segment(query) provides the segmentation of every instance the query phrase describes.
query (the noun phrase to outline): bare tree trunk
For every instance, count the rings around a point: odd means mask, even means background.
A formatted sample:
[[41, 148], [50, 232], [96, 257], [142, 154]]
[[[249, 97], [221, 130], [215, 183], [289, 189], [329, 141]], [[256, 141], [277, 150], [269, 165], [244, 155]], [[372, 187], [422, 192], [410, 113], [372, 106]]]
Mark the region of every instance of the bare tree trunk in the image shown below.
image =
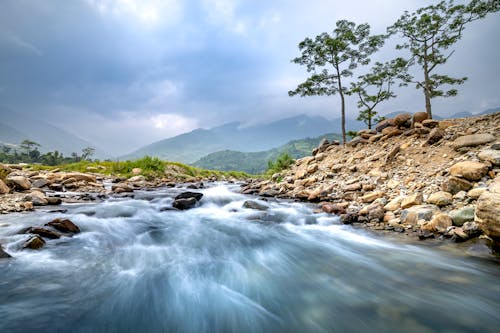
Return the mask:
[[[424, 87], [423, 87], [425, 99], [425, 105], [427, 114], [429, 119], [432, 119], [431, 100], [431, 86], [429, 74], [429, 70], [427, 58], [427, 50], [425, 50], [424, 57], [424, 64], [423, 62], [424, 70]], [[425, 47], [427, 47], [426, 44]]]
[[342, 137], [343, 145], [345, 145], [346, 141], [345, 117], [345, 99], [342, 88], [341, 77], [340, 72], [338, 67], [335, 69], [337, 70], [338, 82], [338, 87], [341, 100], [341, 119]]

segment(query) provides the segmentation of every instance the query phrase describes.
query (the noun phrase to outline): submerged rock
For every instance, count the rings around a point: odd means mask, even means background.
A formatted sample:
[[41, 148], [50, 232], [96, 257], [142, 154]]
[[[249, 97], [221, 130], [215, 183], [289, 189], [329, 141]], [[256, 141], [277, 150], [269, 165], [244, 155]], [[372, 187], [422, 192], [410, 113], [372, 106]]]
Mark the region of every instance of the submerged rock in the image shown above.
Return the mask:
[[39, 235], [39, 236], [51, 239], [57, 239], [61, 237], [61, 235], [55, 231], [40, 227], [32, 227], [27, 230], [27, 233]]
[[23, 248], [35, 249], [39, 249], [43, 247], [45, 245], [45, 241], [40, 236], [36, 235], [31, 237], [24, 243]]
[[243, 203], [243, 207], [246, 208], [251, 209], [264, 211], [269, 209], [270, 208], [266, 205], [265, 205], [253, 200], [248, 200]]
[[6, 253], [3, 249], [1, 245], [0, 246], [0, 259], [10, 258], [12, 256], [7, 253], [7, 251]]
[[183, 198], [177, 199], [173, 202], [172, 206], [177, 209], [182, 210], [190, 209], [191, 208], [195, 207], [195, 206], [198, 201], [195, 197], [190, 197], [188, 198]]

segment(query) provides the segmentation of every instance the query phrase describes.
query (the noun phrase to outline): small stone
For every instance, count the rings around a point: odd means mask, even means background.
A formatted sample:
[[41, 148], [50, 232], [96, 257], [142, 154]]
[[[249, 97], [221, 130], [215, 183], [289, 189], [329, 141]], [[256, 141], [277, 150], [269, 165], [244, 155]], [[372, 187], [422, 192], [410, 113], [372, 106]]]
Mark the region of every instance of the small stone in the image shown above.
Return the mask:
[[422, 193], [414, 193], [414, 194], [407, 197], [402, 200], [401, 204], [401, 208], [404, 209], [411, 207], [411, 206], [420, 205], [423, 203], [423, 197]]
[[443, 191], [450, 192], [451, 194], [455, 194], [461, 191], [467, 191], [473, 187], [472, 183], [464, 179], [452, 176], [451, 175], [444, 183], [443, 181], [442, 187]]
[[343, 188], [343, 191], [349, 192], [350, 191], [357, 191], [361, 190], [362, 186], [360, 183], [356, 183], [348, 185]]
[[471, 198], [472, 199], [478, 199], [481, 194], [487, 190], [487, 188], [483, 188], [485, 187], [481, 188], [474, 188], [470, 190], [467, 192], [467, 196]]
[[326, 212], [326, 213], [338, 215], [347, 213], [345, 207], [342, 206], [337, 204], [330, 204], [326, 203], [321, 206], [322, 211]]
[[463, 231], [471, 238], [476, 237], [482, 234], [482, 231], [478, 223], [471, 221], [469, 222], [465, 222], [462, 227]]
[[361, 197], [361, 201], [367, 203], [373, 202], [375, 200], [384, 196], [385, 194], [386, 193], [379, 191], [375, 191], [377, 192], [372, 192], [364, 195], [364, 196]]
[[394, 211], [400, 208], [401, 208], [401, 203], [404, 197], [398, 196], [385, 205], [384, 208], [387, 211]]
[[378, 222], [383, 220], [385, 212], [384, 210], [384, 206], [380, 203], [374, 203], [368, 206], [368, 219], [371, 221], [375, 220]]
[[146, 180], [145, 176], [141, 175], [137, 175], [132, 177], [131, 177], [127, 180], [130, 182], [142, 182], [146, 181]]
[[441, 140], [444, 136], [444, 131], [439, 128], [435, 128], [431, 130], [427, 136], [425, 143], [431, 145]]
[[133, 168], [132, 170], [132, 174], [135, 175], [139, 175], [144, 171], [140, 168]]

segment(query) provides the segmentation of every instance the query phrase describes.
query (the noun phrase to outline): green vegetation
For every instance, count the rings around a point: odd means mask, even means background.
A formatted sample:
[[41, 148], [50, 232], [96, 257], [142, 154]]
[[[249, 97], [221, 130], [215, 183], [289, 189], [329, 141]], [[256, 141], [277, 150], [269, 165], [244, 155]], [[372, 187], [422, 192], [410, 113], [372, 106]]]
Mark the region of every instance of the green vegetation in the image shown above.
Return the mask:
[[500, 11], [500, 1], [496, 0], [483, 1], [479, 0], [473, 0], [465, 5], [456, 5], [453, 0], [442, 1], [437, 4], [421, 8], [412, 14], [406, 12], [387, 30], [391, 34], [399, 34], [405, 42], [396, 46], [397, 49], [406, 49], [410, 51], [409, 65], [416, 65], [424, 76], [418, 81], [412, 75], [407, 76], [406, 82], [415, 84], [417, 89], [423, 88], [426, 110], [430, 118], [432, 118], [431, 99], [437, 97], [445, 97], [456, 96], [457, 89], [440, 89], [441, 86], [451, 86], [464, 83], [467, 77], [454, 78], [447, 75], [434, 73], [440, 66], [445, 64], [455, 51], [447, 52], [449, 48], [461, 39], [464, 28], [469, 23], [483, 18], [488, 14]]
[[339, 140], [341, 135], [330, 133], [317, 137], [291, 141], [280, 147], [265, 151], [257, 152], [244, 152], [225, 150], [209, 154], [196, 162], [192, 165], [203, 168], [227, 171], [232, 170], [237, 170], [256, 175], [265, 173], [268, 166], [268, 161], [272, 160], [276, 160], [279, 156], [285, 152], [295, 159], [310, 155], [312, 150], [317, 147], [323, 138], [330, 140]]
[[[171, 162], [163, 161], [157, 158], [146, 156], [144, 158], [132, 161], [83, 161], [63, 164], [56, 167], [62, 171], [81, 172], [90, 172], [123, 177], [130, 177], [134, 175], [132, 171], [135, 168], [139, 168], [142, 170], [140, 174], [144, 176], [148, 179], [161, 178], [165, 177], [170, 179], [183, 180], [199, 177], [201, 178], [214, 177], [218, 179], [225, 177], [232, 177], [240, 179], [251, 177], [243, 172], [226, 172], [202, 169], [176, 162]], [[44, 165], [32, 165], [33, 170], [51, 170], [55, 167]]]
[[384, 43], [386, 36], [382, 35], [370, 36], [370, 26], [366, 24], [357, 25], [353, 22], [345, 20], [336, 21], [336, 27], [331, 35], [327, 33], [319, 34], [314, 40], [309, 38], [304, 39], [298, 46], [302, 53], [300, 57], [294, 58], [292, 62], [306, 66], [308, 72], [314, 73], [294, 90], [288, 92], [290, 96], [334, 95], [339, 93], [341, 103], [342, 140], [345, 145], [346, 140], [345, 117], [345, 95], [348, 91], [348, 87], [343, 83], [343, 79], [353, 76], [353, 70], [360, 65], [367, 65], [370, 61], [369, 56], [380, 48]]
[[274, 161], [269, 159], [268, 164], [268, 169], [266, 170], [266, 174], [268, 175], [272, 175], [276, 173], [278, 173], [289, 168], [296, 161], [287, 153], [289, 152], [282, 152]]
[[61, 153], [56, 150], [52, 152], [48, 152], [42, 155], [39, 150], [40, 144], [34, 141], [25, 138], [19, 145], [0, 145], [0, 163], [40, 163], [40, 164], [52, 166], [76, 162], [84, 160], [89, 160], [96, 150], [92, 147], [87, 147], [82, 150], [82, 154], [80, 157], [77, 153], [73, 152], [70, 157], [66, 157]]

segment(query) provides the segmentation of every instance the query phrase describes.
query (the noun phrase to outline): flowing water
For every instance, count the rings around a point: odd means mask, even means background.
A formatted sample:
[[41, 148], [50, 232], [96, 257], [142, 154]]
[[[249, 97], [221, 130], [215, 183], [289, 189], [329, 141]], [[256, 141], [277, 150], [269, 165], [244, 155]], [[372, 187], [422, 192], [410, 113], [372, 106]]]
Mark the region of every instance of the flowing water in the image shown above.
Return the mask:
[[[225, 185], [202, 190], [204, 194], [199, 207], [186, 211], [161, 211], [170, 205], [179, 188], [137, 193], [135, 199], [114, 199], [97, 204], [67, 206], [68, 212], [64, 214], [45, 213], [17, 214], [0, 217], [0, 242], [15, 259], [0, 260], [0, 332], [301, 332], [498, 332], [500, 325], [500, 266], [498, 262], [459, 255], [440, 249], [392, 240], [339, 224], [335, 217], [312, 213], [311, 207], [297, 203], [270, 201], [266, 212], [243, 208], [243, 202], [252, 198], [232, 192], [235, 188]], [[44, 248], [37, 251], [19, 249], [27, 236], [18, 234], [19, 229], [36, 225], [40, 226], [56, 217], [68, 217], [83, 230], [74, 237], [48, 241]]]

